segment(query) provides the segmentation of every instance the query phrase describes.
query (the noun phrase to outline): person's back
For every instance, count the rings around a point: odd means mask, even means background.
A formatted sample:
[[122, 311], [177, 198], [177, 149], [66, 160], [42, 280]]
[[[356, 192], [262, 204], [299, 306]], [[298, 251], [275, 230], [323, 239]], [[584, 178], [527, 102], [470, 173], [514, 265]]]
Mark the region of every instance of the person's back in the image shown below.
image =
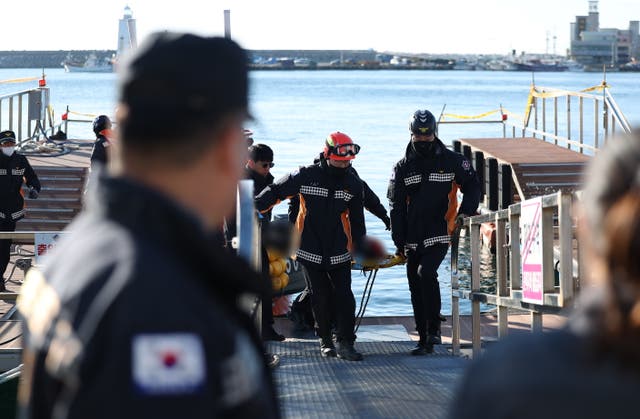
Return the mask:
[[640, 414], [636, 403], [640, 388], [640, 258], [640, 217], [640, 132], [636, 132], [633, 139], [619, 138], [612, 140], [593, 160], [585, 182], [586, 188], [582, 197], [583, 216], [579, 223], [579, 238], [585, 252], [581, 296], [565, 328], [556, 331], [507, 338], [488, 349], [486, 354], [474, 363], [468, 371], [451, 410], [451, 419], [474, 418], [613, 418], [638, 418]]
[[[274, 388], [262, 354], [261, 341], [249, 316], [236, 305], [239, 295], [263, 293], [260, 277], [242, 261], [224, 252], [213, 239], [216, 228], [231, 209], [243, 158], [242, 123], [247, 111], [247, 78], [245, 53], [234, 43], [224, 39], [165, 33], [153, 36], [126, 62], [121, 80], [120, 133], [122, 172], [113, 177], [103, 172], [87, 199], [87, 206], [46, 259], [42, 272], [30, 271], [17, 305], [25, 323], [24, 375], [19, 392], [23, 418], [67, 417], [72, 418], [278, 417]], [[213, 81], [204, 87], [191, 84], [189, 76], [174, 78], [175, 70], [187, 68], [206, 67]], [[156, 85], [167, 87], [166, 97], [158, 96]], [[200, 182], [212, 185], [212, 191], [203, 191]], [[172, 122], [163, 118], [167, 113], [177, 116]], [[164, 58], [169, 55], [176, 60], [167, 64]]]

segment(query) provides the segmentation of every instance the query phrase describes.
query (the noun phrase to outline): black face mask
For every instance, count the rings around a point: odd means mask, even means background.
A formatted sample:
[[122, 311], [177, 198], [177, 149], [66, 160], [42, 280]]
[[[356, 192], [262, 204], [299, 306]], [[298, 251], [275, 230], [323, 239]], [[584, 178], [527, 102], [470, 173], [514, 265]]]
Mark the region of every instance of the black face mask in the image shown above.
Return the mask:
[[432, 151], [434, 147], [434, 141], [426, 142], [428, 141], [412, 141], [412, 147], [415, 152], [420, 155], [424, 157], [426, 157], [431, 154]]

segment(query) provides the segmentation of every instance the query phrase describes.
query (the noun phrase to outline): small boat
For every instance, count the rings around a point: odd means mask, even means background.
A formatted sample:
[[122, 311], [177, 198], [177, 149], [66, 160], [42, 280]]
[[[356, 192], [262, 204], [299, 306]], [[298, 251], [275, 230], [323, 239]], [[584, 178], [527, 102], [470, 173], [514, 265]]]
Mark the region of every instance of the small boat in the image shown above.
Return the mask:
[[68, 61], [65, 61], [63, 64], [66, 72], [80, 72], [103, 73], [113, 72], [113, 58], [104, 58], [101, 62], [93, 52], [86, 60], [84, 63], [80, 63]]
[[548, 72], [561, 72], [566, 71], [568, 67], [558, 62], [546, 62], [539, 60], [530, 60], [523, 62], [514, 62], [515, 70], [518, 71], [525, 71]]

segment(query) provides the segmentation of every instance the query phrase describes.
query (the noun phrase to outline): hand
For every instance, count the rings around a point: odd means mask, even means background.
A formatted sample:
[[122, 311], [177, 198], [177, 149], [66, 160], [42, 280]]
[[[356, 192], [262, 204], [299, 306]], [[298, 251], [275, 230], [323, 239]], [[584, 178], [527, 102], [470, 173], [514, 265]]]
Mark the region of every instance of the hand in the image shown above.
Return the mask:
[[29, 190], [28, 194], [28, 198], [33, 199], [37, 199], [39, 195], [38, 191], [34, 188], [32, 186]]
[[385, 229], [386, 231], [390, 231], [391, 229], [391, 221], [389, 217], [387, 216], [385, 216], [382, 220], [385, 225], [386, 228]]
[[399, 247], [397, 247], [395, 252], [395, 256], [399, 256], [403, 259], [406, 259], [406, 254], [404, 249]]
[[468, 216], [464, 214], [458, 214], [455, 219], [455, 222], [456, 226], [463, 226], [464, 224], [464, 218], [465, 218]]

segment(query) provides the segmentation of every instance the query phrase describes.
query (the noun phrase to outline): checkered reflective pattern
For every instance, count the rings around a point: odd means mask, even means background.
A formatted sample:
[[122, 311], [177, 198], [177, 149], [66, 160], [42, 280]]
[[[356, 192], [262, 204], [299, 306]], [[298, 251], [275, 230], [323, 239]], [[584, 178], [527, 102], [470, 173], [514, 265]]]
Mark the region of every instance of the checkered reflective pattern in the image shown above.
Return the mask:
[[455, 177], [455, 173], [431, 173], [429, 176], [429, 181], [434, 182], [449, 182], [453, 181]]

